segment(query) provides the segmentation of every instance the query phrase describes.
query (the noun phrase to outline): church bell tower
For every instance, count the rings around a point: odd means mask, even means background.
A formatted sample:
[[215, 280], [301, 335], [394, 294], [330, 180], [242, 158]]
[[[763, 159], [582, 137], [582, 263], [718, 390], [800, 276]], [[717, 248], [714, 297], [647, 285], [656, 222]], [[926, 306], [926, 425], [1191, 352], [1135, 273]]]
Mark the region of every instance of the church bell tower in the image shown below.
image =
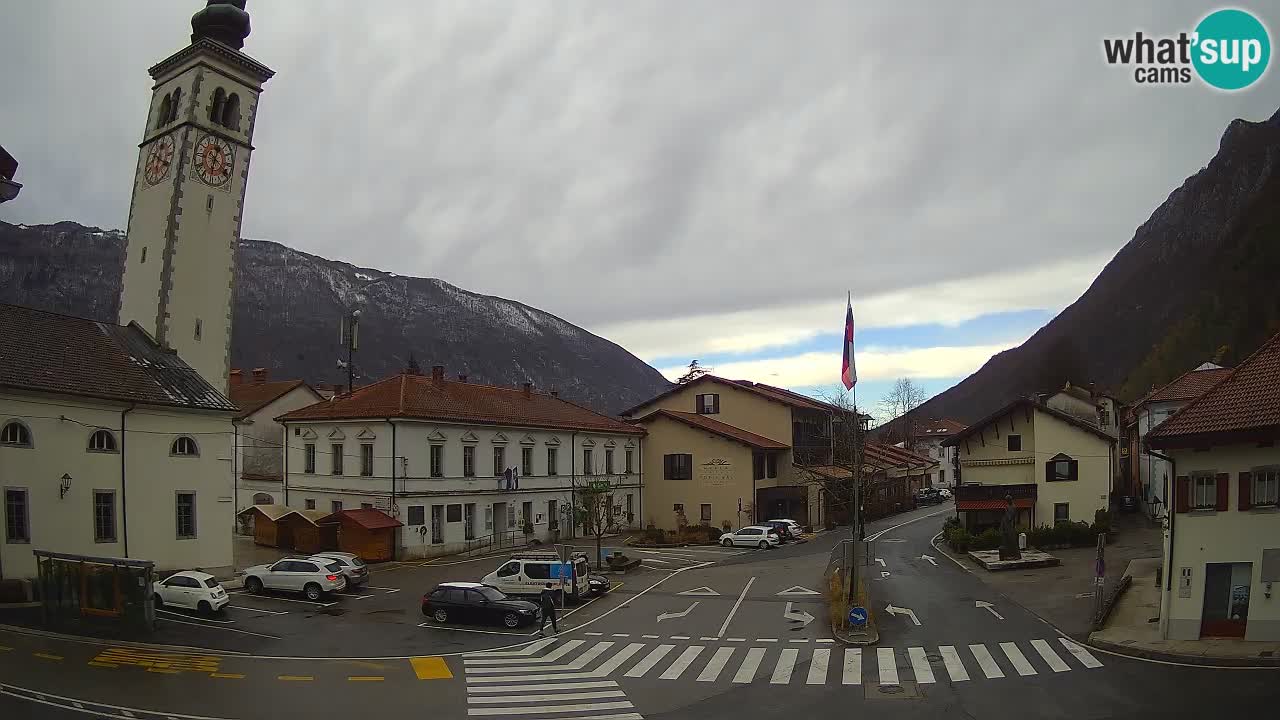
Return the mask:
[[119, 323], [136, 322], [162, 345], [171, 349], [225, 395], [228, 390], [235, 255], [240, 232], [254, 128], [262, 87], [274, 72], [241, 51], [251, 26], [244, 0], [212, 0], [192, 18], [191, 44], [150, 68], [153, 94], [138, 157], [129, 215]]

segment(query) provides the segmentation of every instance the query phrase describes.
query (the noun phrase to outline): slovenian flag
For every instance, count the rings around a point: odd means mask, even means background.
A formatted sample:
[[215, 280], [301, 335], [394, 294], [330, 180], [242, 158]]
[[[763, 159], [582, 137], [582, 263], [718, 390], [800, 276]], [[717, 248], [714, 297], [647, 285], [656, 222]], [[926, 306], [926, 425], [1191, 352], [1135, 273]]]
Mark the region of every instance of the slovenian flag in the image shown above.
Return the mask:
[[842, 370], [841, 375], [842, 381], [846, 389], [852, 390], [857, 381], [856, 364], [854, 353], [854, 335], [855, 331], [854, 320], [850, 296], [847, 312], [845, 325]]

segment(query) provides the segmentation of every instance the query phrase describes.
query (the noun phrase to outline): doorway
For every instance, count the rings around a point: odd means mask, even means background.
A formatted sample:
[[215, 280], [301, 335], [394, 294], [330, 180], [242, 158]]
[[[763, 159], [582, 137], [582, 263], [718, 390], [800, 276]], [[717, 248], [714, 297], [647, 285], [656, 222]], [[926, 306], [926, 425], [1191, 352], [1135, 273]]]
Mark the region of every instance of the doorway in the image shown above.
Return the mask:
[[1202, 614], [1201, 637], [1245, 637], [1252, 573], [1252, 563], [1206, 563], [1205, 590]]

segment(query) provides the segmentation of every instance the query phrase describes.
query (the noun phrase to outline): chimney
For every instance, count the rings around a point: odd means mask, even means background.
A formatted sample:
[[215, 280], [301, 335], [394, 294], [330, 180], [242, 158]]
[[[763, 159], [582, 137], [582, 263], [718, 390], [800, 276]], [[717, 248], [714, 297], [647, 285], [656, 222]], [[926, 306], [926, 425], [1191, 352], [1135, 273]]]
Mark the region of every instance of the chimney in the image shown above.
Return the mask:
[[339, 395], [345, 392], [346, 388], [345, 384], [339, 383], [333, 383], [332, 386], [332, 390], [335, 396]]
[[434, 365], [432, 368], [432, 380], [436, 382], [443, 382], [444, 378], [444, 365]]
[[467, 383], [468, 379], [468, 375], [466, 374], [459, 374], [457, 377], [458, 381], [462, 383]]
[[252, 370], [252, 375], [254, 383], [262, 383], [267, 380], [268, 372], [266, 368], [259, 367]]
[[525, 398], [530, 398], [532, 394], [532, 382], [524, 382], [522, 386], [523, 390], [523, 394]]
[[231, 369], [229, 376], [229, 384], [233, 386], [242, 384], [243, 380], [243, 372], [239, 369]]
[[553, 389], [549, 392], [551, 396], [557, 398], [559, 397], [559, 393], [558, 389]]

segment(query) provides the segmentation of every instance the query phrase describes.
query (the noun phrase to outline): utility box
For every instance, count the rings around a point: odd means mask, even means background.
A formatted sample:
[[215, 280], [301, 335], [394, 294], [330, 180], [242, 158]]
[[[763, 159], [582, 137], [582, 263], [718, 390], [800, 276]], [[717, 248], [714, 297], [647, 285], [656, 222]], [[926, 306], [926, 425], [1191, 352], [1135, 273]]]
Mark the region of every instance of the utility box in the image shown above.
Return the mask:
[[1021, 551], [1026, 551], [1028, 546], [1027, 535], [1025, 532], [1018, 534], [1018, 546]]

